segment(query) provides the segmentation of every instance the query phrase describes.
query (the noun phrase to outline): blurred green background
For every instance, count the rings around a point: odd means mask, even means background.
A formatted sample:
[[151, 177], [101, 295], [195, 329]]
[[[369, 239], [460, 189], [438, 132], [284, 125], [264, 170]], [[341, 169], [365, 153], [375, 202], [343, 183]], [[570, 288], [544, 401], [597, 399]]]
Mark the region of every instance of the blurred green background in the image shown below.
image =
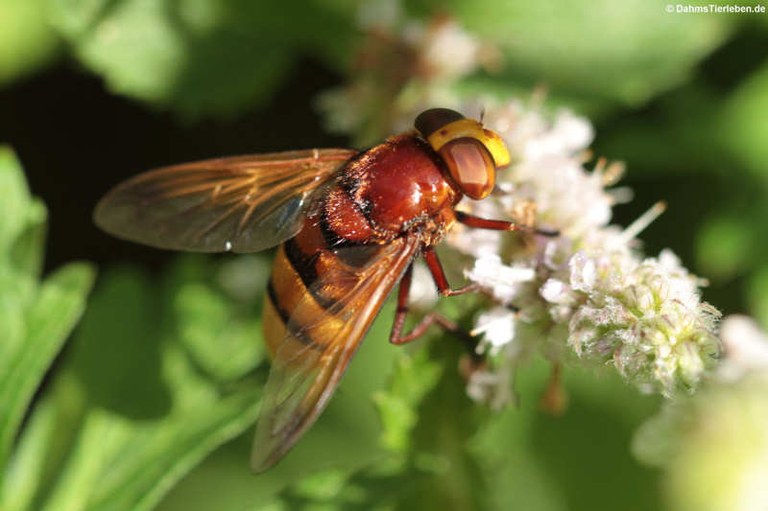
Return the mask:
[[[384, 310], [324, 417], [282, 464], [262, 476], [247, 471], [251, 432], [267, 367], [259, 340], [261, 291], [269, 268], [269, 255], [204, 257], [168, 253], [117, 241], [96, 230], [90, 219], [92, 206], [111, 185], [143, 169], [213, 156], [352, 144], [355, 134], [330, 134], [317, 107], [318, 94], [359, 78], [355, 62], [371, 35], [360, 22], [361, 11], [398, 12], [402, 24], [449, 15], [472, 35], [498, 49], [500, 66], [465, 77], [455, 87], [466, 95], [529, 96], [536, 86], [547, 86], [547, 105], [567, 106], [590, 118], [596, 127], [595, 154], [626, 162], [634, 200], [615, 209], [615, 223], [627, 225], [660, 198], [670, 207], [642, 236], [649, 256], [671, 247], [694, 272], [710, 280], [704, 297], [727, 314], [743, 311], [768, 325], [768, 14], [667, 13], [667, 3], [644, 0], [566, 0], [555, 3], [504, 0], [375, 2], [244, 0], [0, 0], [0, 142], [7, 145], [0, 159], [0, 510], [18, 510], [475, 509], [575, 510], [660, 509], [663, 499], [662, 473], [635, 462], [628, 449], [634, 430], [658, 409], [659, 399], [641, 395], [603, 372], [568, 369], [564, 377], [571, 404], [561, 418], [540, 413], [536, 400], [546, 385], [548, 367], [541, 361], [521, 370], [517, 380], [521, 406], [496, 414], [468, 401], [456, 372], [457, 347], [436, 339], [398, 350], [386, 344], [393, 309]], [[384, 102], [367, 106], [386, 111]]]

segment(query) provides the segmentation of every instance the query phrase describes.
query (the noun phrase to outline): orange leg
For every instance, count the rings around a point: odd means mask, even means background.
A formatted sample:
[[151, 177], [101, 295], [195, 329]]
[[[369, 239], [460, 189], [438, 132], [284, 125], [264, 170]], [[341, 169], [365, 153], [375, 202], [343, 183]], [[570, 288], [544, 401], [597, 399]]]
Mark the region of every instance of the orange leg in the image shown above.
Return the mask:
[[424, 251], [423, 256], [437, 287], [438, 291], [441, 296], [456, 296], [470, 292], [474, 292], [480, 289], [479, 285], [475, 283], [464, 286], [456, 289], [452, 289], [449, 284], [441, 263], [434, 249], [430, 248]]
[[[457, 324], [451, 320], [436, 312], [429, 313], [407, 333], [403, 333], [404, 324], [409, 310], [408, 303], [408, 295], [412, 281], [412, 264], [407, 270], [400, 284], [398, 295], [398, 304], [393, 326], [390, 336], [390, 342], [394, 344], [404, 344], [412, 341], [424, 334], [431, 325], [435, 324], [447, 331], [455, 333], [471, 346], [473, 354], [476, 341], [471, 335], [459, 328]], [[455, 289], [451, 288], [439, 259], [433, 248], [424, 249], [423, 256], [436, 284], [440, 296], [455, 296], [470, 292], [483, 291], [478, 284], [474, 283]], [[514, 231], [533, 232], [537, 234], [548, 236], [557, 236], [560, 232], [522, 226], [510, 221], [486, 219], [461, 212], [456, 212], [456, 217], [459, 222], [471, 227], [502, 231]]]
[[[405, 344], [414, 340], [423, 335], [431, 325], [435, 325], [458, 336], [469, 348], [471, 353], [475, 355], [476, 339], [462, 329], [453, 321], [434, 311], [429, 313], [407, 333], [403, 332], [405, 321], [409, 311], [408, 296], [412, 282], [413, 266], [410, 265], [401, 281], [398, 292], [398, 297], [396, 313], [390, 337], [390, 343], [398, 345]], [[478, 290], [478, 286], [473, 284], [457, 289], [451, 289], [448, 282], [441, 264], [435, 252], [431, 249], [426, 249], [423, 255], [437, 286], [439, 293], [443, 296], [454, 296]]]

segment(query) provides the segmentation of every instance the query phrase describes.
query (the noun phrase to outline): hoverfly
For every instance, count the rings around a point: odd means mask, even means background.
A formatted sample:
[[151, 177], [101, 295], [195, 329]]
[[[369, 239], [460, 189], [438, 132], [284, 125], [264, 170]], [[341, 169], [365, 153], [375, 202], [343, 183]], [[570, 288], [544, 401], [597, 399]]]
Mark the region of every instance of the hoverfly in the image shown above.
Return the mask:
[[421, 335], [432, 323], [451, 329], [452, 322], [435, 313], [426, 315], [409, 333], [403, 332], [414, 259], [423, 256], [441, 295], [447, 296], [469, 291], [471, 286], [452, 290], [434, 248], [457, 221], [472, 227], [509, 231], [520, 229], [514, 222], [478, 218], [453, 209], [464, 196], [480, 201], [494, 189], [496, 171], [510, 162], [508, 149], [498, 134], [454, 111], [442, 108], [426, 110], [416, 118], [414, 131], [392, 137], [363, 152], [346, 149], [317, 149], [215, 159], [161, 168], [137, 176], [115, 187], [96, 205], [95, 223], [117, 237], [165, 249], [205, 252], [254, 252], [279, 245], [269, 282], [263, 312], [264, 334], [272, 362], [255, 438], [252, 460], [254, 471], [264, 471], [282, 458], [325, 409], [349, 362], [389, 294], [399, 282], [397, 309], [390, 340], [394, 344], [403, 344]]

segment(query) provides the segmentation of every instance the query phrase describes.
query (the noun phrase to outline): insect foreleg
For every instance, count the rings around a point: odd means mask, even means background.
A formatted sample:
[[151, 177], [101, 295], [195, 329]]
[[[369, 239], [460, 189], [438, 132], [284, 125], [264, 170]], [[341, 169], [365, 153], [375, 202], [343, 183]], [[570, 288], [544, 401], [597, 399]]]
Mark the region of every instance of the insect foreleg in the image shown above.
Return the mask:
[[505, 231], [512, 231], [531, 232], [546, 236], [558, 236], [560, 232], [552, 230], [539, 229], [515, 223], [510, 221], [487, 219], [470, 215], [466, 213], [457, 211], [456, 218], [459, 222], [470, 227], [490, 230]]

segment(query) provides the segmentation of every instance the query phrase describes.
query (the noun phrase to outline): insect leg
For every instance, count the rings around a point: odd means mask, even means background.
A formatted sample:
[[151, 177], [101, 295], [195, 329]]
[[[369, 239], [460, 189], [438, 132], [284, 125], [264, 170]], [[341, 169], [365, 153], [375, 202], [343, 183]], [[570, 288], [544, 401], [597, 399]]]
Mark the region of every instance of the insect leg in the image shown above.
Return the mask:
[[537, 234], [548, 236], [555, 236], [560, 235], [558, 231], [534, 228], [518, 224], [510, 221], [487, 219], [470, 215], [466, 213], [457, 211], [456, 218], [459, 222], [470, 227], [492, 230], [505, 231], [514, 231], [533, 232]]
[[423, 335], [430, 326], [435, 324], [447, 331], [454, 332], [463, 337], [465, 336], [472, 337], [457, 326], [454, 322], [435, 312], [429, 313], [416, 325], [412, 328], [410, 332], [403, 333], [406, 318], [409, 311], [408, 301], [408, 297], [412, 281], [413, 265], [411, 264], [402, 278], [398, 292], [398, 296], [396, 313], [390, 337], [390, 343], [397, 345], [404, 344], [410, 342]]
[[[407, 333], [403, 333], [405, 321], [409, 310], [408, 297], [412, 281], [413, 265], [411, 264], [404, 274], [399, 287], [396, 313], [390, 337], [390, 343], [397, 345], [404, 344], [412, 341], [423, 335], [430, 326], [436, 325], [449, 332], [453, 333], [466, 343], [473, 354], [476, 343], [476, 339], [462, 329], [453, 321], [434, 311], [429, 313]], [[474, 286], [468, 286], [455, 290], [450, 289], [439, 261], [433, 251], [428, 250], [424, 253], [425, 259], [430, 252], [438, 267], [442, 280], [438, 281], [438, 276], [434, 276], [439, 289], [450, 291], [452, 295], [459, 294], [473, 290]], [[430, 259], [426, 260], [431, 270]], [[445, 296], [450, 295], [440, 291]]]
[[455, 296], [470, 292], [480, 291], [480, 286], [474, 283], [456, 289], [452, 289], [449, 284], [441, 263], [434, 249], [429, 248], [424, 250], [423, 255], [426, 263], [432, 275], [438, 290], [441, 296]]

